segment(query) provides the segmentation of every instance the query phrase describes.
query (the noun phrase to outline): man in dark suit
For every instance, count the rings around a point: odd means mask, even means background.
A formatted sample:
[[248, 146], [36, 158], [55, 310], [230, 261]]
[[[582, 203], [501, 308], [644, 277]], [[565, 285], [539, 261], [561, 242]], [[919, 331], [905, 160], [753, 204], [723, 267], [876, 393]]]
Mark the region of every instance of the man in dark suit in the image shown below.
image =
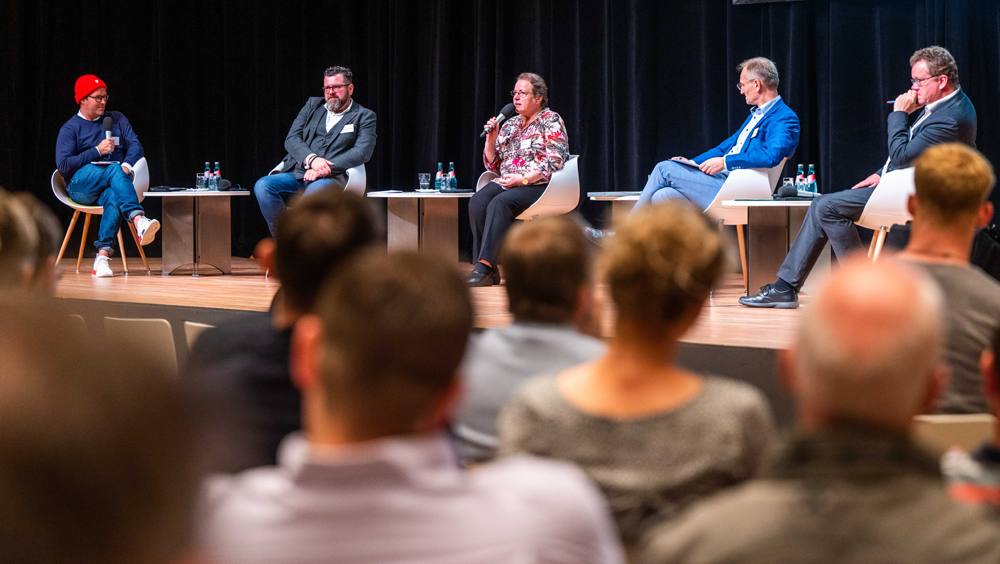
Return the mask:
[[[757, 296], [740, 298], [740, 303], [749, 307], [798, 308], [797, 294], [828, 240], [839, 259], [863, 246], [855, 226], [882, 175], [891, 171], [912, 166], [913, 161], [928, 147], [947, 142], [959, 142], [975, 148], [977, 117], [972, 103], [960, 88], [956, 61], [947, 50], [937, 45], [917, 50], [911, 57], [911, 89], [897, 98], [888, 120], [888, 140], [889, 156], [884, 167], [850, 189], [820, 197], [810, 207], [801, 229], [780, 269], [775, 283], [763, 286]], [[921, 110], [912, 126], [907, 127], [909, 114]]]
[[276, 236], [277, 220], [286, 208], [285, 203], [290, 196], [305, 188], [306, 194], [328, 188], [343, 189], [347, 183], [347, 169], [367, 163], [373, 153], [376, 137], [376, 114], [353, 100], [353, 74], [349, 68], [334, 65], [324, 72], [324, 97], [311, 97], [300, 111], [287, 136], [284, 145], [288, 153], [276, 169], [256, 183], [254, 191], [272, 236]]

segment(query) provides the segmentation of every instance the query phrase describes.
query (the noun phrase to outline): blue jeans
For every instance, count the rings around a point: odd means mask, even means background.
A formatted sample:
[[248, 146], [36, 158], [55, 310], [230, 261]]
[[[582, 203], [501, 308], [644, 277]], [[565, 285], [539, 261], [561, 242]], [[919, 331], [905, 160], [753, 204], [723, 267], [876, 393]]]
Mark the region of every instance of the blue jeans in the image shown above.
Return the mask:
[[254, 188], [254, 192], [263, 215], [270, 231], [272, 238], [276, 238], [277, 222], [286, 209], [286, 202], [293, 195], [304, 188], [306, 196], [324, 189], [338, 187], [342, 189], [346, 186], [347, 178], [345, 174], [324, 178], [309, 182], [295, 178], [292, 173], [281, 173], [266, 176], [258, 180]]
[[730, 173], [725, 170], [710, 176], [696, 169], [671, 160], [667, 160], [657, 164], [645, 185], [634, 209], [650, 204], [678, 198], [682, 198], [694, 204], [704, 211], [710, 205]]
[[95, 246], [99, 251], [103, 250], [112, 255], [114, 241], [121, 226], [122, 217], [126, 216], [130, 222], [138, 215], [144, 215], [144, 211], [138, 200], [132, 179], [124, 173], [120, 165], [115, 164], [103, 166], [88, 163], [78, 170], [72, 177], [67, 187], [68, 195], [74, 202], [85, 205], [99, 205], [103, 207], [103, 212]]

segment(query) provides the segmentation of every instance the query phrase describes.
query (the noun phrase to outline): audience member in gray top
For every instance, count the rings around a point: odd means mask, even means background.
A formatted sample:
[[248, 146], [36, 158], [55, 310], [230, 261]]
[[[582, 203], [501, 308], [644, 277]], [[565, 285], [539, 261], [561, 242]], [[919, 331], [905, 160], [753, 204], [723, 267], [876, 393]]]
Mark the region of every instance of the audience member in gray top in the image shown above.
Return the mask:
[[944, 357], [951, 371], [949, 382], [935, 409], [940, 413], [989, 413], [980, 374], [979, 361], [982, 352], [990, 347], [1000, 327], [1000, 284], [977, 268], [970, 265], [969, 259], [976, 232], [991, 221], [994, 209], [988, 199], [995, 183], [992, 165], [977, 151], [961, 144], [946, 144], [928, 148], [916, 162], [914, 171], [915, 195], [910, 196], [909, 210], [913, 217], [910, 240], [901, 256], [917, 263], [940, 285], [945, 297], [946, 335]]
[[647, 527], [672, 516], [692, 499], [742, 481], [754, 475], [772, 436], [772, 417], [762, 394], [748, 385], [718, 378], [704, 378], [674, 366], [679, 337], [693, 324], [725, 264], [723, 246], [717, 227], [692, 205], [678, 200], [644, 208], [631, 215], [605, 249], [602, 268], [618, 311], [614, 338], [606, 354], [595, 361], [526, 383], [503, 411], [500, 424], [501, 454], [528, 453], [569, 460], [579, 465], [602, 488], [613, 510], [626, 547], [631, 547]]
[[795, 398], [797, 407], [796, 432], [762, 477], [693, 505], [685, 515], [652, 531], [640, 561], [648, 564], [674, 562], [687, 564], [765, 562], [776, 564], [902, 562], [912, 563], [995, 563], [1000, 561], [1000, 525], [978, 510], [950, 500], [945, 492], [934, 460], [911, 444], [908, 438], [914, 416], [930, 409], [948, 374], [941, 359], [941, 294], [931, 279], [902, 261], [886, 259], [873, 263], [861, 256], [844, 262], [805, 310], [793, 349], [779, 353], [779, 372]]
[[510, 230], [501, 249], [500, 262], [504, 267], [509, 306], [515, 320], [511, 326], [490, 330], [471, 340], [462, 370], [466, 378], [466, 393], [454, 422], [453, 431], [461, 458], [469, 462], [480, 462], [494, 457], [497, 445], [496, 420], [500, 410], [519, 385], [531, 376], [558, 371], [595, 358], [604, 353], [606, 347], [601, 341], [584, 333], [596, 334], [598, 329], [594, 316], [590, 250], [577, 224], [563, 215], [525, 223]]
[[473, 318], [468, 292], [453, 263], [440, 258], [409, 253], [390, 255], [371, 250], [344, 267], [323, 289], [313, 312], [296, 322], [290, 358], [292, 377], [302, 391], [305, 435], [292, 434], [281, 444], [278, 467], [257, 468], [232, 477], [219, 478], [208, 485], [203, 537], [207, 557], [218, 563], [480, 563], [513, 562], [550, 563], [621, 563], [623, 556], [603, 499], [582, 472], [568, 465], [527, 458], [508, 459], [469, 471], [460, 468], [443, 428], [451, 416], [461, 387], [456, 376]]

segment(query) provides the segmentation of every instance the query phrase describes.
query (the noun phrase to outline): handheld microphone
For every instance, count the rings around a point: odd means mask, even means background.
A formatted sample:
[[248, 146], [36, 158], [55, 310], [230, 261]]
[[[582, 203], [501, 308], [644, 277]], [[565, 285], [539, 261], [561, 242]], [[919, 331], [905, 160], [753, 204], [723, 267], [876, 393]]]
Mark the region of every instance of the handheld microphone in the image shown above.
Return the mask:
[[[515, 107], [513, 103], [509, 103], [500, 111], [496, 117], [496, 122], [494, 127], [498, 126], [504, 121], [515, 113]], [[480, 136], [481, 138], [486, 136], [492, 129], [485, 126]]]
[[[105, 117], [103, 121], [103, 127], [105, 135], [105, 139], [111, 138], [112, 122], [112, 117]], [[109, 151], [109, 156], [111, 153]]]

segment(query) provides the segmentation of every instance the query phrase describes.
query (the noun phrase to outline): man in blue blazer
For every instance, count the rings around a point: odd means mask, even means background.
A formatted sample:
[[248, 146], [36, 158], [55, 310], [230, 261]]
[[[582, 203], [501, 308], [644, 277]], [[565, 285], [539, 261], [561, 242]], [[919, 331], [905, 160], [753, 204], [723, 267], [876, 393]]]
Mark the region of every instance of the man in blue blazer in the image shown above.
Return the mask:
[[369, 162], [374, 150], [376, 137], [376, 114], [353, 100], [353, 73], [347, 67], [333, 66], [324, 71], [323, 97], [311, 97], [300, 111], [288, 133], [284, 145], [288, 153], [276, 170], [256, 182], [254, 191], [272, 236], [276, 234], [277, 221], [286, 208], [285, 203], [290, 196], [304, 189], [307, 194], [320, 189], [343, 189], [347, 183], [346, 170]]
[[[860, 217], [882, 175], [890, 171], [913, 166], [913, 162], [927, 147], [948, 142], [960, 142], [974, 148], [977, 132], [977, 116], [971, 101], [962, 91], [959, 82], [957, 64], [949, 51], [937, 45], [917, 50], [910, 58], [911, 74], [911, 89], [895, 99], [893, 111], [888, 115], [888, 158], [883, 167], [850, 189], [822, 196], [811, 205], [798, 235], [778, 272], [776, 282], [761, 287], [757, 296], [740, 298], [740, 303], [750, 307], [781, 308], [796, 308], [798, 292], [828, 241], [839, 259], [863, 246], [854, 223]], [[909, 115], [920, 109], [912, 126], [908, 125]]]
[[[647, 182], [634, 209], [650, 204], [677, 198], [683, 198], [704, 210], [708, 208], [732, 170], [747, 168], [771, 168], [792, 155], [797, 148], [800, 130], [798, 117], [782, 100], [778, 93], [779, 77], [775, 64], [767, 58], [757, 57], [742, 62], [736, 67], [740, 74], [738, 89], [753, 108], [740, 130], [717, 146], [690, 160], [677, 157], [657, 164]], [[598, 242], [610, 232], [586, 228], [587, 234]]]

